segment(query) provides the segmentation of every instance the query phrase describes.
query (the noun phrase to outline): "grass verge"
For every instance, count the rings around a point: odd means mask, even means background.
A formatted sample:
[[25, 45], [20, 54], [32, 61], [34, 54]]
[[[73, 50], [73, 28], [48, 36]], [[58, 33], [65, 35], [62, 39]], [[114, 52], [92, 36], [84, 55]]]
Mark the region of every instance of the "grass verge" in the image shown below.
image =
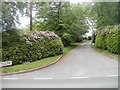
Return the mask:
[[72, 49], [78, 45], [85, 42], [86, 40], [82, 42], [80, 42], [72, 43], [70, 46], [64, 47], [63, 52], [63, 54], [66, 54], [67, 53]]
[[1, 68], [3, 73], [11, 72], [15, 72], [23, 70], [28, 70], [34, 68], [43, 66], [49, 64], [53, 62], [61, 56], [52, 56], [54, 57], [45, 58], [31, 63], [26, 63], [19, 65], [18, 65], [7, 67], [0, 68], [0, 70]]
[[[34, 68], [39, 67], [50, 64], [51, 63], [58, 59], [60, 56], [60, 55], [56, 56], [55, 56], [42, 59], [31, 63], [26, 63], [19, 65], [18, 65], [7, 67], [0, 68], [0, 71], [2, 71], [2, 73], [15, 72], [24, 70], [28, 70]], [[81, 43], [86, 42], [84, 41], [82, 42], [72, 43], [71, 46], [65, 47], [64, 46], [63, 53], [64, 54], [68, 53], [71, 49], [72, 49]]]
[[120, 55], [118, 54], [114, 54], [108, 51], [109, 50], [105, 50], [98, 48], [97, 49], [94, 45], [92, 46], [91, 47], [100, 52], [102, 52], [108, 55], [118, 58], [119, 57], [120, 59]]

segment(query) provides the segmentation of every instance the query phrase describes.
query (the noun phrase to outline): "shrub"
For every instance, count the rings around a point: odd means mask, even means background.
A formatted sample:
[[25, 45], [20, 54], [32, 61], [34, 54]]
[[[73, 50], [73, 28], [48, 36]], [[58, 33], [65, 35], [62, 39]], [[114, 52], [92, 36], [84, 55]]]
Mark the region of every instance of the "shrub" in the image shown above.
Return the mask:
[[72, 43], [73, 39], [72, 40], [72, 35], [68, 34], [69, 33], [64, 33], [61, 38], [64, 45], [64, 46], [68, 46]]
[[14, 45], [22, 42], [22, 37], [21, 37], [23, 33], [22, 30], [7, 30], [9, 31], [2, 32], [2, 45], [3, 49], [5, 47], [13, 46]]
[[82, 42], [83, 40], [82, 36], [81, 35], [77, 36], [77, 35], [73, 37], [73, 42]]
[[97, 33], [95, 41], [95, 45], [97, 48], [106, 49], [111, 52], [117, 54], [119, 54], [120, 52], [119, 48], [119, 44], [120, 44], [118, 40], [120, 37], [119, 33], [118, 35], [118, 29], [119, 31], [118, 26], [109, 26], [107, 27], [101, 28], [97, 30], [96, 35]]
[[108, 34], [107, 35], [107, 48], [109, 52], [110, 50], [110, 52], [119, 54], [120, 52], [119, 48], [119, 44], [120, 44], [118, 40], [119, 40], [120, 36], [118, 33], [118, 27], [116, 26], [114, 26], [113, 29], [110, 29]]
[[62, 54], [63, 50], [63, 47], [61, 39], [54, 33], [49, 31], [43, 31], [39, 32], [29, 32], [23, 35], [23, 39], [24, 38], [22, 43], [16, 44], [12, 46], [3, 48], [3, 61], [7, 61], [11, 60], [13, 61], [13, 65], [20, 64], [27, 62], [32, 62], [38, 60], [39, 60], [46, 57], [53, 56], [57, 55]]
[[88, 36], [88, 40], [91, 40], [91, 36]]
[[87, 40], [87, 37], [81, 37], [85, 40]]
[[107, 46], [106, 39], [105, 35], [100, 34], [96, 36], [95, 45], [97, 47], [103, 49], [107, 49]]

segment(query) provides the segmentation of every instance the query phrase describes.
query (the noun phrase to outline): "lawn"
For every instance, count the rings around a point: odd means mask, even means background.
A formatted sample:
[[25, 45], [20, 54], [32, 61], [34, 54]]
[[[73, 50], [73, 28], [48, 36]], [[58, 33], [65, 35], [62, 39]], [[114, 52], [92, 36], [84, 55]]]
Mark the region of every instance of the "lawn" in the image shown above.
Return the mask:
[[[40, 67], [46, 65], [47, 65], [53, 62], [59, 58], [60, 58], [61, 55], [57, 55], [59, 56], [55, 56], [42, 59], [31, 63], [26, 63], [19, 65], [18, 65], [7, 67], [0, 68], [0, 72], [2, 70], [3, 73], [14, 72], [25, 70], [28, 70], [33, 68]], [[84, 42], [72, 43], [71, 46], [65, 47], [64, 46], [63, 53], [64, 54], [66, 54], [75, 47], [81, 43], [85, 42], [83, 41]]]
[[[28, 70], [29, 69], [38, 67], [46, 65], [54, 61], [60, 57], [61, 56], [52, 56], [54, 57], [45, 58], [31, 63], [26, 63], [19, 65], [18, 65], [7, 67], [2, 68], [2, 72], [4, 73], [9, 72], [14, 72], [24, 70]], [[0, 69], [1, 69], [1, 68], [0, 67]]]

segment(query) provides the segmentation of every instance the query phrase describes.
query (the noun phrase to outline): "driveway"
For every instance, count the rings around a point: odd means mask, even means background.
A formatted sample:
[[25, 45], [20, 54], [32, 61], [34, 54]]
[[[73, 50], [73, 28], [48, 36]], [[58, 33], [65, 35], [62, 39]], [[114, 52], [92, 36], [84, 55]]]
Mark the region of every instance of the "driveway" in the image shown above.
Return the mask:
[[[4, 76], [3, 79], [3, 84], [4, 88], [6, 83], [7, 86], [7, 80], [17, 79], [21, 80], [30, 79], [38, 80], [47, 79], [47, 80], [54, 79], [74, 79], [87, 78], [104, 77], [111, 77], [118, 76], [118, 60], [113, 58], [109, 57], [97, 52], [90, 47], [91, 43], [92, 42], [88, 41], [84, 43], [79, 45], [75, 48], [72, 50], [66, 55], [57, 63], [49, 67], [35, 71], [27, 73], [21, 74], [12, 75], [8, 76]], [[117, 83], [117, 79], [116, 78], [115, 84]], [[114, 83], [114, 80], [113, 81]]]

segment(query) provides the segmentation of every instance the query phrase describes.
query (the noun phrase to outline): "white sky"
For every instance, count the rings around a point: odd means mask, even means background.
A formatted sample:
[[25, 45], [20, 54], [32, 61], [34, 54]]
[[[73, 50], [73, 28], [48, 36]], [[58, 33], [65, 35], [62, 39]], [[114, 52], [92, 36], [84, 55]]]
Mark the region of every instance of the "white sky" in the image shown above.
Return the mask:
[[80, 3], [85, 2], [91, 2], [93, 0], [70, 0], [71, 3], [75, 3], [82, 2]]

